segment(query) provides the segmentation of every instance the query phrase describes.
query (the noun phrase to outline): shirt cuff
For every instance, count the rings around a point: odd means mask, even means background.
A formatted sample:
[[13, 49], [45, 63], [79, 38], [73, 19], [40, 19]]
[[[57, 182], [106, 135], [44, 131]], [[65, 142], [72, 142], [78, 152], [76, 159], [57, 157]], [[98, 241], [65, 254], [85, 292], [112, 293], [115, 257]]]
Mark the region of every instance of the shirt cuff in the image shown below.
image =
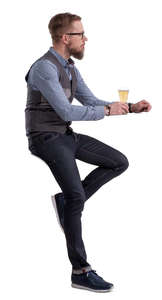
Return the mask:
[[94, 119], [98, 120], [103, 119], [105, 117], [105, 113], [104, 106], [95, 106], [96, 118]]

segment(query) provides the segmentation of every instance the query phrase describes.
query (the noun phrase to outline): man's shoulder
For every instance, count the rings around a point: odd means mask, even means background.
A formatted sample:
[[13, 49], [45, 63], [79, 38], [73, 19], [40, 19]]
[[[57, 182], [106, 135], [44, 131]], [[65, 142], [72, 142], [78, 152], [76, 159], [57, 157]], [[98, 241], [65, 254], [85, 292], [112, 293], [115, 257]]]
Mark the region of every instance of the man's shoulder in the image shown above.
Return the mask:
[[30, 83], [34, 82], [36, 77], [41, 76], [43, 78], [49, 79], [52, 75], [52, 79], [54, 76], [55, 78], [59, 76], [59, 72], [56, 65], [55, 66], [52, 62], [47, 59], [39, 58], [41, 59], [36, 60], [32, 65], [29, 70], [28, 77], [29, 75], [28, 82], [29, 83]]
[[30, 71], [30, 74], [34, 74], [33, 75], [38, 72], [41, 74], [48, 74], [46, 75], [52, 74], [54, 75], [55, 73], [58, 77], [59, 76], [59, 72], [57, 66], [47, 59], [46, 58], [44, 59], [45, 58], [41, 58], [37, 60], [32, 64]]
[[49, 60], [46, 58], [41, 58], [37, 60], [33, 63], [32, 67], [35, 68], [45, 69], [53, 67], [52, 68], [56, 70], [57, 70], [57, 66]]

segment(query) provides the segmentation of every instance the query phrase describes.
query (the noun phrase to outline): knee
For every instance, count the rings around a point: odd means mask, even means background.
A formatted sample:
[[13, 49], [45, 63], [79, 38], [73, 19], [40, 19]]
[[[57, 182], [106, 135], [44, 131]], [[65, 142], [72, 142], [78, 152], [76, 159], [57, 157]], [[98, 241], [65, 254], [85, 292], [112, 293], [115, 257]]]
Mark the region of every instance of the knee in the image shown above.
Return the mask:
[[127, 158], [123, 153], [121, 156], [120, 154], [120, 164], [124, 172], [129, 166], [129, 162]]

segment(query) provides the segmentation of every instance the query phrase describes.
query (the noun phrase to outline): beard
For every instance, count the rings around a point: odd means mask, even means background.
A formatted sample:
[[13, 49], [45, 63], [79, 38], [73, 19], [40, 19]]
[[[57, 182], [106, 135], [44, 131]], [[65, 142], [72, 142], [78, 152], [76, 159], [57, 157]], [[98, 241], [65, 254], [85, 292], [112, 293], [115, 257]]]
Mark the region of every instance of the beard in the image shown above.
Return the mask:
[[74, 48], [69, 48], [71, 47], [68, 48], [69, 54], [69, 55], [74, 57], [75, 58], [81, 60], [84, 56], [84, 47], [81, 51], [80, 49], [79, 51]]

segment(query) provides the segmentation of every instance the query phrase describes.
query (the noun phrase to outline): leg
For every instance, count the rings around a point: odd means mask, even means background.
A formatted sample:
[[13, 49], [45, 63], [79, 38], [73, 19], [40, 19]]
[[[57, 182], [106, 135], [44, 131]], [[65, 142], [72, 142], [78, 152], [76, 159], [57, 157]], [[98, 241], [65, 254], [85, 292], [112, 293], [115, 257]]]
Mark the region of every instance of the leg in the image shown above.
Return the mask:
[[64, 212], [64, 230], [66, 238], [68, 253], [68, 255], [74, 269], [80, 269], [83, 267], [90, 266], [87, 262], [87, 257], [84, 245], [82, 238], [82, 232], [81, 219], [83, 208], [84, 210], [85, 195], [76, 163], [75, 158], [69, 159], [69, 155], [66, 162], [66, 171], [62, 167], [60, 168], [53, 163], [48, 161], [48, 165], [50, 168], [63, 193], [65, 199]]
[[66, 239], [68, 254], [70, 260], [73, 267], [73, 269], [77, 270], [86, 267], [90, 267], [90, 265], [87, 261], [87, 257], [84, 245], [82, 238], [82, 230], [81, 221], [82, 211], [84, 207], [85, 195], [83, 187], [81, 181], [74, 154], [76, 147], [74, 139], [72, 135], [59, 135], [59, 136], [47, 139], [49, 135], [44, 134], [31, 145], [30, 149], [32, 153], [40, 158], [48, 165], [52, 172], [61, 189], [62, 189], [65, 200], [64, 215], [64, 230]]
[[122, 173], [128, 168], [129, 164], [127, 157], [124, 154], [110, 146], [90, 136], [76, 133], [73, 133], [75, 136], [76, 143], [75, 158], [93, 165], [96, 165], [100, 166], [96, 168], [86, 176], [84, 180], [81, 180], [84, 191], [86, 197], [85, 201], [89, 199], [101, 186]]
[[117, 150], [96, 139], [86, 135], [78, 134], [78, 145], [75, 157], [80, 160], [94, 165], [100, 166], [96, 168], [89, 174], [88, 174], [82, 182], [86, 197], [86, 200], [90, 198], [101, 186], [122, 173], [128, 168], [129, 164], [126, 156]]

